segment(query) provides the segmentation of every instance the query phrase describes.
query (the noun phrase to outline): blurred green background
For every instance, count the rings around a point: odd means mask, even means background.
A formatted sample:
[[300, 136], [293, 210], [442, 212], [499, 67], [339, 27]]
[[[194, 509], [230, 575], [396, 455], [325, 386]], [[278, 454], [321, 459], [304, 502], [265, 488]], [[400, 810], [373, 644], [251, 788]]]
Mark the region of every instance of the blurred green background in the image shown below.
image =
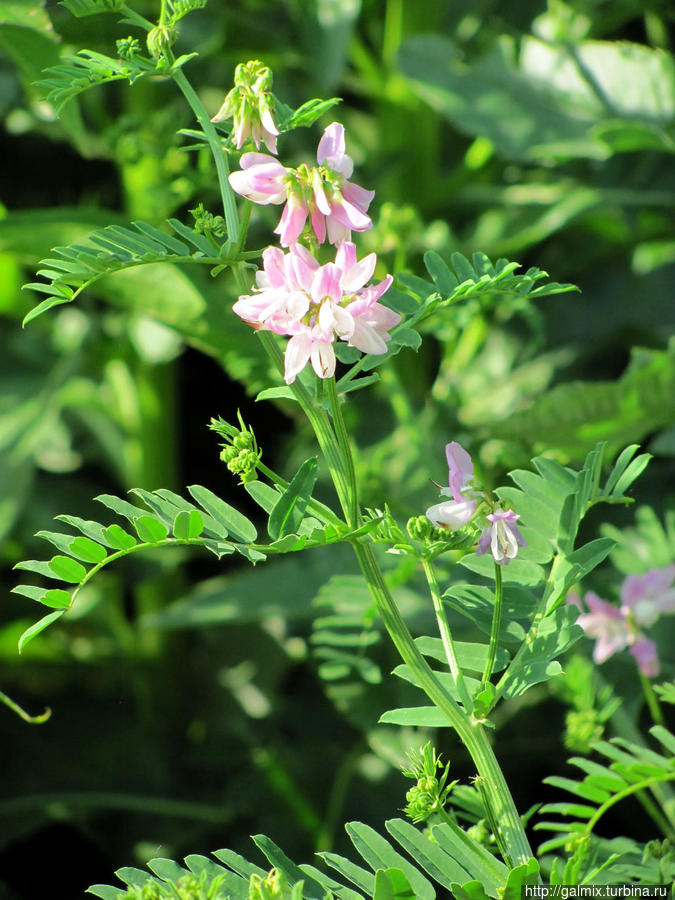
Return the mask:
[[[231, 312], [235, 286], [196, 268], [139, 268], [100, 281], [74, 304], [62, 306], [20, 329], [37, 295], [19, 291], [52, 247], [72, 242], [109, 223], [140, 219], [159, 226], [169, 215], [191, 222], [189, 210], [199, 203], [220, 212], [213, 168], [207, 151], [188, 152], [177, 129], [195, 126], [174, 84], [158, 79], [113, 84], [81, 94], [58, 117], [33, 85], [43, 68], [83, 47], [114, 55], [114, 41], [130, 34], [115, 14], [74, 19], [59, 3], [6, 0], [0, 4], [0, 687], [33, 714], [52, 706], [52, 719], [31, 727], [0, 705], [0, 891], [13, 900], [77, 897], [93, 881], [106, 881], [114, 867], [225, 845], [248, 852], [248, 835], [262, 831], [304, 858], [319, 846], [343, 848], [342, 822], [357, 817], [376, 826], [403, 806], [406, 784], [396, 770], [406, 748], [425, 742], [417, 734], [376, 724], [404, 690], [387, 678], [396, 659], [374, 624], [347, 550], [320, 550], [253, 569], [230, 558], [218, 562], [184, 553], [134, 558], [102, 574], [63, 624], [36, 640], [19, 659], [15, 641], [36, 614], [29, 601], [12, 593], [14, 564], [47, 546], [33, 535], [61, 513], [100, 519], [96, 495], [201, 482], [252, 516], [257, 514], [218, 458], [216, 440], [206, 427], [211, 415], [233, 419], [238, 408], [255, 430], [266, 462], [290, 475], [314, 447], [292, 406], [253, 403], [256, 392], [269, 384], [268, 366], [253, 334]], [[581, 290], [538, 302], [504, 303], [496, 295], [435, 315], [419, 354], [405, 350], [382, 371], [382, 382], [359, 395], [346, 411], [355, 438], [363, 505], [381, 506], [386, 501], [402, 521], [436, 501], [428, 480], [444, 481], [443, 444], [460, 439], [476, 456], [487, 485], [539, 452], [578, 464], [598, 440], [607, 440], [609, 454], [640, 441], [655, 457], [635, 489], [640, 532], [628, 531], [596, 589], [616, 592], [620, 572], [641, 571], [673, 560], [673, 539], [657, 523], [670, 515], [675, 454], [675, 69], [669, 43], [675, 13], [670, 3], [631, 0], [215, 0], [182, 20], [177, 52], [200, 51], [185, 71], [212, 114], [231, 85], [235, 64], [257, 57], [274, 69], [274, 93], [296, 107], [311, 97], [343, 97], [343, 103], [318, 124], [343, 121], [359, 184], [376, 190], [373, 230], [359, 237], [361, 252], [377, 250], [380, 271], [425, 275], [421, 255], [430, 248], [448, 259], [479, 250], [547, 270], [555, 281], [577, 283]], [[564, 688], [512, 707], [496, 735], [500, 754], [522, 810], [537, 798], [541, 777], [563, 769]], [[356, 612], [374, 637], [365, 657], [330, 666], [318, 614]], [[401, 602], [415, 626], [429, 622], [414, 572], [391, 563]], [[279, 140], [286, 164], [313, 159], [321, 127], [301, 129]], [[626, 710], [638, 713], [630, 662], [609, 663], [601, 672], [629, 692]], [[265, 247], [279, 209], [254, 210], [249, 247]], [[464, 781], [473, 773], [449, 734], [437, 734], [438, 745]], [[616, 510], [618, 528], [635, 528], [635, 508]], [[606, 826], [640, 830], [640, 819], [612, 820]], [[152, 19], [156, 3], [132, 2], [135, 9]], [[58, 855], [58, 876], [39, 862]], [[660, 635], [664, 654], [673, 632]]]

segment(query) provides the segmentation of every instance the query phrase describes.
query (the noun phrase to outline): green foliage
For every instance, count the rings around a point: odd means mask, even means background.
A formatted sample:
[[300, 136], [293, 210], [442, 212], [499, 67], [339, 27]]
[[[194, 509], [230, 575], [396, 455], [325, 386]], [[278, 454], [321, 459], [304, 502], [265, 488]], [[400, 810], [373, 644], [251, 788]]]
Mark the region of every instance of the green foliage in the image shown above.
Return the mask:
[[544, 41], [532, 36], [524, 36], [519, 53], [515, 42], [505, 35], [483, 56], [468, 66], [462, 59], [458, 48], [451, 40], [434, 34], [410, 37], [401, 49], [401, 67], [416, 92], [464, 133], [489, 139], [499, 154], [510, 160], [535, 160], [573, 157], [604, 159], [616, 152], [644, 149], [674, 152], [673, 127], [675, 116], [674, 71], [672, 57], [664, 52], [625, 42], [581, 41], [576, 43]]
[[25, 288], [49, 295], [47, 299], [38, 304], [25, 318], [24, 325], [54, 306], [74, 301], [79, 294], [106, 275], [135, 267], [159, 262], [188, 263], [197, 262], [212, 265], [227, 265], [227, 244], [219, 245], [196, 231], [185, 226], [174, 218], [167, 223], [182, 240], [143, 222], [133, 222], [133, 229], [111, 225], [90, 235], [85, 243], [53, 248], [54, 256], [41, 261], [37, 274], [49, 281], [27, 284]]
[[592, 441], [609, 437], [610, 452], [615, 452], [627, 441], [639, 441], [652, 432], [670, 425], [675, 415], [675, 343], [667, 351], [634, 349], [631, 364], [617, 381], [570, 382], [556, 386], [542, 395], [530, 406], [491, 426], [490, 434], [506, 439], [523, 441], [537, 449], [553, 443], [568, 454], [576, 455]]
[[545, 842], [540, 848], [540, 854], [590, 837], [603, 815], [616, 804], [627, 798], [675, 780], [675, 737], [664, 726], [653, 726], [649, 733], [663, 746], [667, 756], [639, 744], [622, 738], [613, 738], [610, 742], [600, 741], [593, 746], [594, 750], [610, 761], [608, 766], [582, 757], [574, 757], [568, 761], [585, 773], [581, 782], [555, 775], [545, 779], [546, 783], [570, 792], [583, 801], [547, 803], [540, 812], [558, 814], [565, 817], [565, 821], [543, 821], [536, 824], [535, 829], [557, 832], [557, 836]]

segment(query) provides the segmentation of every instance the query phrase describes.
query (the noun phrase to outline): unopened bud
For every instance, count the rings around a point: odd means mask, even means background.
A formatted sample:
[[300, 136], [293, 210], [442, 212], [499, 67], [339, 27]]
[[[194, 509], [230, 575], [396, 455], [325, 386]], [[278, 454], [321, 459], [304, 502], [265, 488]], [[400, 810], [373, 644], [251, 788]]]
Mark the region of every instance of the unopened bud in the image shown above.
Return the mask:
[[153, 58], [158, 59], [173, 46], [177, 38], [177, 33], [176, 29], [163, 25], [157, 25], [147, 34], [147, 48]]

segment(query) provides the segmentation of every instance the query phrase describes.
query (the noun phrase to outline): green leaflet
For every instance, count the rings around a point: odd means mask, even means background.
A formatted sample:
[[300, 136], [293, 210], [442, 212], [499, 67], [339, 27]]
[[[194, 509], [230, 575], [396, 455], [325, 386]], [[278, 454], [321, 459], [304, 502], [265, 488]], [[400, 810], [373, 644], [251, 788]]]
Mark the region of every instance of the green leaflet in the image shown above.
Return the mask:
[[583, 629], [575, 624], [580, 612], [575, 606], [560, 606], [557, 610], [542, 620], [533, 639], [518, 655], [499, 684], [500, 693], [507, 698], [514, 698], [526, 692], [532, 685], [543, 682], [560, 673], [562, 669], [555, 659], [579, 639], [583, 634]]
[[[387, 840], [370, 827], [360, 822], [350, 822], [344, 826], [357, 851], [374, 870], [395, 868], [400, 870], [413, 888], [415, 898], [419, 900], [435, 900], [435, 890], [426, 877], [391, 846]], [[377, 877], [375, 886], [377, 889]]]
[[198, 485], [193, 485], [187, 488], [193, 497], [225, 530], [225, 537], [229, 532], [236, 539], [248, 543], [256, 540], [257, 532], [253, 524], [244, 516], [224, 501], [219, 498], [208, 489]]
[[268, 534], [274, 540], [296, 532], [301, 522], [318, 476], [318, 459], [314, 457], [307, 460], [301, 465], [283, 494], [279, 497], [270, 513], [268, 524]]
[[398, 868], [391, 867], [386, 869], [377, 869], [375, 877], [375, 887], [373, 896], [373, 900], [415, 900], [415, 893], [402, 871]]

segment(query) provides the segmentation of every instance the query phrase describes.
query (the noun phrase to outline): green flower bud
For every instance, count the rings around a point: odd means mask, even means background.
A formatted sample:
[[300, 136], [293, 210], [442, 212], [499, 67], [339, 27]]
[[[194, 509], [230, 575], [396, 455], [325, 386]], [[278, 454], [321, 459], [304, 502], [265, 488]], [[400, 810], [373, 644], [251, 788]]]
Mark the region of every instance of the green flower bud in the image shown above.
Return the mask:
[[162, 25], [157, 25], [147, 34], [147, 48], [153, 58], [159, 60], [162, 55], [172, 47], [177, 38], [177, 29]]
[[238, 455], [238, 450], [233, 446], [227, 446], [222, 449], [220, 455], [220, 459], [227, 464], [229, 469], [230, 464], [235, 460]]
[[425, 515], [419, 515], [409, 519], [406, 525], [407, 532], [411, 539], [425, 542], [433, 537], [435, 532], [440, 530], [436, 529]]
[[247, 431], [243, 431], [236, 435], [233, 441], [233, 446], [238, 448], [241, 450], [246, 450], [251, 449], [254, 445], [253, 435]]
[[119, 56], [125, 59], [131, 59], [140, 53], [140, 42], [135, 38], [130, 36], [124, 39], [117, 40], [116, 45], [117, 51]]

